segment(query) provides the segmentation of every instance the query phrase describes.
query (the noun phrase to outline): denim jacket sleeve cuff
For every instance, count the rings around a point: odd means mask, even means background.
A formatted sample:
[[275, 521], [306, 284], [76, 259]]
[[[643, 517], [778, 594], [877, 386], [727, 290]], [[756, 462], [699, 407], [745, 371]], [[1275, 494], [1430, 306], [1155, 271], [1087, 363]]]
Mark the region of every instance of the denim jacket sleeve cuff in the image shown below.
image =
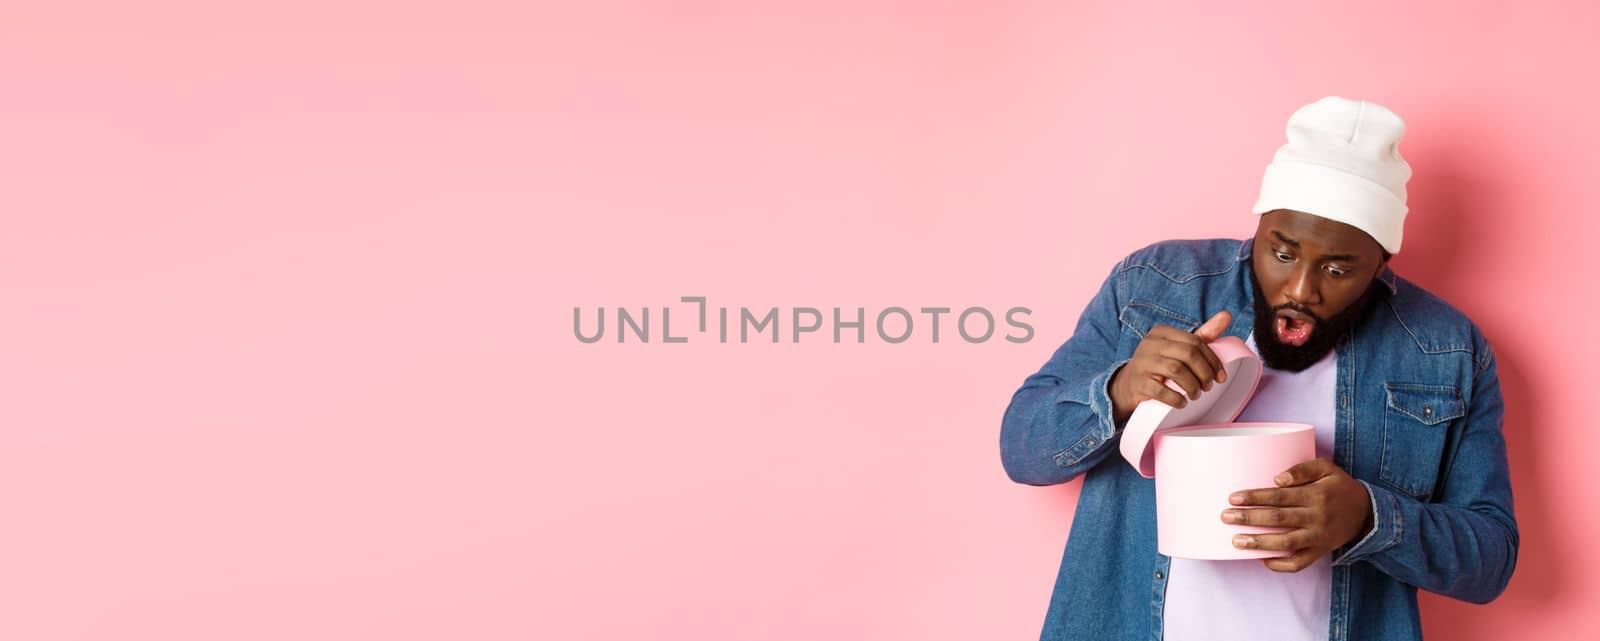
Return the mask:
[[1336, 553], [1332, 565], [1347, 565], [1387, 550], [1395, 546], [1399, 541], [1403, 531], [1403, 522], [1401, 518], [1397, 496], [1390, 492], [1374, 486], [1366, 481], [1357, 479], [1366, 487], [1370, 497], [1373, 520], [1373, 527], [1362, 539], [1340, 553]]
[[1092, 378], [1087, 385], [1064, 386], [1056, 398], [1056, 402], [1071, 402], [1089, 406], [1093, 419], [1085, 433], [1077, 436], [1069, 447], [1054, 454], [1052, 458], [1059, 466], [1075, 465], [1112, 441], [1118, 431], [1113, 420], [1114, 409], [1109, 394], [1109, 382], [1114, 374], [1129, 358], [1115, 363]]
[[1110, 383], [1115, 373], [1132, 358], [1117, 361], [1091, 379], [1088, 385], [1081, 388], [1069, 386], [1063, 389], [1056, 401], [1070, 401], [1088, 405], [1096, 417], [1096, 434], [1102, 441], [1111, 439], [1118, 431], [1114, 423], [1114, 409], [1109, 392]]

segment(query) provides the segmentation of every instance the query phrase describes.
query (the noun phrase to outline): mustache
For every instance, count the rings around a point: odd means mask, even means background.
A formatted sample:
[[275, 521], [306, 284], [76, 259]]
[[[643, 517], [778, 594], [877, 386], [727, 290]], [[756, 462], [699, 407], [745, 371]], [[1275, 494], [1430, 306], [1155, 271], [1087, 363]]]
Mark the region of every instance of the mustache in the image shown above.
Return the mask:
[[1270, 308], [1275, 316], [1279, 310], [1288, 310], [1300, 313], [1314, 320], [1319, 325], [1325, 324], [1325, 319], [1315, 313], [1310, 309], [1292, 302], [1280, 305]]

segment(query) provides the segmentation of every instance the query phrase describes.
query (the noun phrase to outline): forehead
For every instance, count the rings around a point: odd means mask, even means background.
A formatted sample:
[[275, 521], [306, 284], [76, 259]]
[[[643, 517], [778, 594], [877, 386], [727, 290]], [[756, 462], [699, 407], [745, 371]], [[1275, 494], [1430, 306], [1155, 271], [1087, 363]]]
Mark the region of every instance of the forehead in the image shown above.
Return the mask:
[[1366, 254], [1381, 255], [1381, 247], [1369, 234], [1351, 225], [1319, 216], [1292, 210], [1277, 210], [1262, 215], [1258, 225], [1258, 237], [1270, 242], [1279, 240], [1277, 233], [1297, 242], [1302, 250], [1316, 253], [1362, 255]]

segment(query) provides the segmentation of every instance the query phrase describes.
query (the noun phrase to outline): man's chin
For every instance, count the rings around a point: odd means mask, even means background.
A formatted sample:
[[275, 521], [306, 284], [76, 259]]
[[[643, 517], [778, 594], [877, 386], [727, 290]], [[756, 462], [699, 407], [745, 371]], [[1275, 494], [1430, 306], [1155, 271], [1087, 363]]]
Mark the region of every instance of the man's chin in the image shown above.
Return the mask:
[[1295, 372], [1301, 371], [1322, 360], [1333, 346], [1321, 344], [1316, 335], [1309, 337], [1305, 344], [1297, 346], [1282, 342], [1274, 335], [1268, 334], [1264, 336], [1257, 335], [1257, 348], [1260, 352], [1262, 361], [1265, 366], [1275, 370]]

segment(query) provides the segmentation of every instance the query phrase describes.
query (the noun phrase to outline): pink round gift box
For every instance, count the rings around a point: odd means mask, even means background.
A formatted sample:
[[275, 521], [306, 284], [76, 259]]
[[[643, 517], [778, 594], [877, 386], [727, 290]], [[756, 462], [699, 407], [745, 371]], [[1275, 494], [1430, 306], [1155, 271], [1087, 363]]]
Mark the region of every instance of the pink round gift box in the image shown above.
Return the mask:
[[[1155, 479], [1158, 546], [1160, 554], [1181, 558], [1227, 560], [1289, 556], [1288, 552], [1235, 549], [1231, 542], [1236, 533], [1281, 533], [1288, 528], [1234, 525], [1221, 522], [1221, 513], [1232, 506], [1227, 497], [1239, 490], [1276, 487], [1273, 477], [1294, 465], [1315, 458], [1315, 428], [1310, 424], [1275, 422], [1233, 423], [1252, 397], [1260, 378], [1262, 363], [1241, 339], [1229, 335], [1208, 344], [1224, 364], [1228, 381], [1216, 384], [1180, 409], [1152, 399], [1140, 403], [1125, 425], [1120, 446], [1121, 455], [1143, 476]], [[1167, 385], [1183, 394], [1182, 388], [1169, 379]]]

